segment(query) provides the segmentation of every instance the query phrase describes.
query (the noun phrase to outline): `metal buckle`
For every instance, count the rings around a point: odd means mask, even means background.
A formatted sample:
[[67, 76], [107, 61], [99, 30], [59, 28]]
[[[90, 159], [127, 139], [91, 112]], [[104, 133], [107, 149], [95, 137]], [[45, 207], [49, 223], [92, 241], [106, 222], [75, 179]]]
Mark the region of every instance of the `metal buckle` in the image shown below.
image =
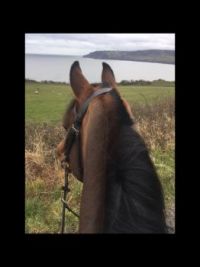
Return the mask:
[[66, 172], [67, 170], [69, 174], [70, 173], [70, 169], [69, 164], [66, 158], [66, 156], [61, 162], [61, 166]]
[[68, 186], [63, 186], [62, 185], [61, 190], [68, 192], [70, 192], [70, 188], [69, 190]]
[[71, 129], [73, 129], [77, 137], [79, 134], [79, 130], [76, 128], [75, 127], [73, 123]]

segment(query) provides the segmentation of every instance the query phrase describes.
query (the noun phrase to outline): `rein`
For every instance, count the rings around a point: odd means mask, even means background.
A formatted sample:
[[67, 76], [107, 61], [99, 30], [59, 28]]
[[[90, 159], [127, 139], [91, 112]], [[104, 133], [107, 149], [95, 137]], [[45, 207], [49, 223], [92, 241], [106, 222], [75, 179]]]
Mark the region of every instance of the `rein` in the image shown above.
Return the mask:
[[82, 122], [82, 121], [90, 103], [94, 98], [98, 96], [109, 92], [114, 89], [110, 88], [106, 87], [107, 88], [101, 88], [95, 91], [83, 104], [72, 125], [67, 134], [64, 147], [65, 153], [64, 152], [65, 157], [63, 161], [65, 167], [64, 186], [62, 187], [63, 193], [61, 198], [61, 202], [63, 203], [62, 213], [61, 228], [61, 232], [63, 235], [65, 228], [65, 211], [66, 209], [79, 218], [79, 215], [71, 209], [68, 205], [66, 200], [68, 192], [70, 192], [70, 190], [68, 186], [68, 181], [69, 175], [71, 172], [69, 164], [69, 158], [71, 149], [76, 139], [79, 135]]

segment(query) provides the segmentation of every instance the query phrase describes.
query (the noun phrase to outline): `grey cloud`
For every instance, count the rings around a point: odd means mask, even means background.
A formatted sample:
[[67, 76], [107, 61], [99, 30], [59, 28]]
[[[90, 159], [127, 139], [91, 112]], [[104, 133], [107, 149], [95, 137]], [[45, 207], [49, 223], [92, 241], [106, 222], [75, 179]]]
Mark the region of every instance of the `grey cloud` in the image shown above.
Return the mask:
[[37, 53], [54, 54], [77, 55], [83, 55], [96, 50], [131, 50], [154, 49], [175, 49], [174, 40], [175, 37], [174, 34], [26, 34], [26, 53]]

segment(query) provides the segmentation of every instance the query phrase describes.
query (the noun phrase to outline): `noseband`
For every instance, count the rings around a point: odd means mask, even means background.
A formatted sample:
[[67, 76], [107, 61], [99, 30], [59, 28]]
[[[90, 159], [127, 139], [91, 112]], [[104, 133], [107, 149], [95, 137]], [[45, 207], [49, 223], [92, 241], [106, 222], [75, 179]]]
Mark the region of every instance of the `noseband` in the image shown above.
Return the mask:
[[79, 215], [74, 212], [68, 205], [66, 201], [67, 193], [70, 191], [68, 185], [68, 177], [70, 172], [69, 161], [70, 152], [73, 145], [76, 140], [76, 139], [79, 134], [83, 118], [86, 113], [88, 109], [89, 105], [94, 98], [100, 95], [102, 95], [109, 92], [114, 89], [108, 87], [104, 87], [97, 90], [84, 102], [73, 123], [67, 134], [65, 141], [64, 150], [65, 159], [61, 162], [64, 163], [65, 167], [65, 178], [64, 185], [62, 188], [63, 192], [63, 196], [61, 200], [63, 204], [62, 216], [61, 229], [61, 233], [64, 233], [65, 219], [65, 211], [66, 209], [72, 213], [76, 216], [79, 217]]

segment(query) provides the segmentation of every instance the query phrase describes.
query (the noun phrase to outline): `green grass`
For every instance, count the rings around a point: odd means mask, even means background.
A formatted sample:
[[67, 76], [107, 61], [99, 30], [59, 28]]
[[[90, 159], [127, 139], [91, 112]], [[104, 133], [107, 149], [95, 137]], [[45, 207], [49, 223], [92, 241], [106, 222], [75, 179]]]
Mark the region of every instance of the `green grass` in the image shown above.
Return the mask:
[[[47, 190], [45, 180], [37, 179], [32, 181], [26, 181], [26, 207], [25, 211], [26, 215], [25, 231], [28, 233], [59, 233], [60, 229], [62, 206], [60, 198], [61, 196], [61, 192], [60, 188], [62, 184], [62, 182], [51, 190]], [[174, 153], [171, 151], [166, 151], [156, 150], [151, 153], [152, 160], [154, 161], [161, 183], [162, 183], [164, 192], [166, 209], [170, 208], [175, 199], [174, 176]], [[69, 185], [71, 189], [71, 191], [68, 196], [69, 206], [75, 211], [79, 214], [80, 200], [82, 184], [73, 177], [71, 177]], [[74, 233], [78, 231], [78, 219], [74, 215], [67, 211], [66, 212], [66, 227], [65, 231], [68, 233]]]
[[166, 208], [169, 208], [171, 204], [175, 199], [175, 182], [174, 184], [175, 178], [175, 154], [170, 150], [166, 151], [158, 150], [157, 148], [157, 150], [151, 152], [151, 157], [154, 163], [161, 181], [163, 188], [164, 191]]
[[[60, 229], [62, 206], [60, 199], [61, 193], [60, 189], [63, 184], [64, 174], [59, 168], [54, 167], [54, 163], [53, 151], [64, 135], [64, 130], [60, 126], [65, 108], [73, 97], [73, 93], [69, 86], [62, 84], [56, 84], [34, 83], [27, 82], [25, 90], [26, 126], [26, 157], [28, 151], [29, 155], [26, 164], [26, 190], [25, 213], [26, 215], [25, 228], [26, 233], [58, 233]], [[173, 130], [174, 112], [174, 87], [129, 86], [119, 86], [119, 90], [121, 95], [126, 98], [133, 108], [136, 121], [139, 125], [144, 138], [150, 148], [150, 154], [155, 165], [163, 187], [165, 199], [166, 208], [170, 210], [173, 205], [175, 197], [175, 168]], [[78, 213], [79, 211], [82, 184], [73, 177], [70, 177], [70, 187], [71, 191], [68, 196], [68, 200], [70, 207]], [[66, 211], [66, 232], [71, 233], [77, 232], [78, 228], [78, 219], [72, 214]], [[35, 90], [39, 90], [39, 94], [34, 94]], [[40, 155], [44, 156], [40, 160]]]
[[[55, 84], [35, 83], [31, 83], [27, 82], [25, 88], [25, 116], [26, 122], [53, 123], [61, 122], [63, 114], [66, 108], [70, 101], [73, 97], [72, 89], [68, 86], [63, 84]], [[155, 101], [158, 101], [162, 98], [174, 95], [174, 88], [170, 87], [133, 86], [121, 86], [118, 88], [122, 96], [126, 98], [132, 106], [139, 104], [144, 103], [148, 100], [148, 103], [151, 103]], [[39, 94], [35, 94], [35, 90], [39, 90]]]
[[[25, 229], [26, 233], [59, 233], [61, 224], [61, 214], [62, 210], [61, 195], [61, 183], [54, 187], [53, 189], [49, 190], [46, 185], [45, 180], [44, 180], [38, 178], [32, 181], [26, 181], [26, 193], [25, 212], [26, 216]], [[72, 209], [78, 213], [79, 213], [80, 194], [81, 190], [82, 184], [75, 179], [74, 177], [70, 177], [70, 188], [72, 193], [69, 193], [67, 198], [70, 206], [74, 208]], [[66, 210], [66, 232], [71, 233], [75, 233], [78, 229], [78, 219]]]

